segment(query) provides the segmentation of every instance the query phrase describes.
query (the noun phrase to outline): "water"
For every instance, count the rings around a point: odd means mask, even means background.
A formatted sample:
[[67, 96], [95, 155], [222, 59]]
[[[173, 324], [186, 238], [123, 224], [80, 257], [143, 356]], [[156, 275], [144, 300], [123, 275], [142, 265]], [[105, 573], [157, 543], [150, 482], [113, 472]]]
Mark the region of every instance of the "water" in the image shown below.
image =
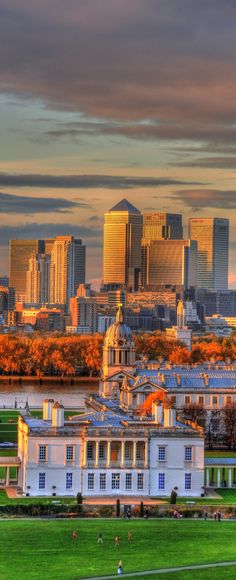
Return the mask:
[[62, 385], [58, 382], [45, 384], [42, 385], [30, 383], [18, 385], [0, 384], [0, 408], [15, 408], [15, 400], [17, 403], [17, 408], [24, 408], [27, 400], [30, 408], [41, 408], [43, 400], [47, 398], [52, 398], [60, 402], [67, 408], [74, 408], [83, 407], [85, 398], [88, 393], [98, 393], [98, 383], [88, 382], [71, 385], [67, 384]]

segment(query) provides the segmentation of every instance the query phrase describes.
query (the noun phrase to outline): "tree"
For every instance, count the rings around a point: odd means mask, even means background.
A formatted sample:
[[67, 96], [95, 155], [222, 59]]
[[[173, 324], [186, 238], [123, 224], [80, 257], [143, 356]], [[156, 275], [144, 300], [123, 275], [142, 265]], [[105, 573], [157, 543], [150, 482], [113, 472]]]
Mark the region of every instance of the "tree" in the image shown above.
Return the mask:
[[204, 427], [205, 427], [206, 417], [206, 411], [203, 405], [198, 403], [189, 403], [191, 404], [186, 404], [183, 408], [183, 415], [185, 419], [195, 422]]

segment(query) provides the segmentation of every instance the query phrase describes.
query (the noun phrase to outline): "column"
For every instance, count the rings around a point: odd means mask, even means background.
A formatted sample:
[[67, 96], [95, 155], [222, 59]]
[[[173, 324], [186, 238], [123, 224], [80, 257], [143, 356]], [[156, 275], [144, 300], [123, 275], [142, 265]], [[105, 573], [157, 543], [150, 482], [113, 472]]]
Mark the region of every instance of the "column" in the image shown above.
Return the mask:
[[137, 441], [134, 441], [133, 444], [133, 466], [135, 469], [136, 465], [136, 461], [137, 445]]
[[124, 467], [125, 461], [125, 443], [123, 440], [121, 443], [121, 467]]
[[84, 440], [83, 445], [84, 445], [83, 450], [83, 466], [86, 467], [87, 465], [87, 441]]
[[230, 467], [228, 470], [228, 487], [231, 488], [232, 486], [232, 470]]
[[144, 455], [144, 467], [147, 468], [148, 466], [148, 442], [149, 441], [145, 442]]
[[5, 483], [6, 487], [9, 486], [10, 478], [10, 468], [8, 467], [6, 467], [6, 481]]
[[217, 487], [220, 488], [221, 486], [221, 470], [219, 467], [217, 470]]
[[95, 444], [95, 467], [98, 467], [99, 465], [99, 441], [96, 441]]
[[111, 455], [111, 441], [108, 441], [107, 444], [107, 467], [110, 467]]
[[206, 487], [209, 487], [209, 470], [210, 469], [206, 468], [206, 481], [205, 479], [206, 483]]

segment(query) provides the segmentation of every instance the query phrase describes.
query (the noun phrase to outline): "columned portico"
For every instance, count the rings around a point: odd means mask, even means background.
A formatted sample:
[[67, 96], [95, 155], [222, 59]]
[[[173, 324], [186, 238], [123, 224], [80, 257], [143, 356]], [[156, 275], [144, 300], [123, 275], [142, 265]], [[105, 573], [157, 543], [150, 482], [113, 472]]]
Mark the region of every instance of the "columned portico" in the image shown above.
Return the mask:
[[148, 468], [149, 463], [148, 458], [149, 454], [148, 441], [142, 440], [135, 440], [133, 441], [124, 439], [104, 440], [93, 439], [84, 441], [83, 450], [83, 468], [106, 468], [110, 467], [129, 468]]
[[205, 458], [205, 486], [215, 488], [229, 488], [236, 487], [236, 458], [213, 457], [215, 458]]

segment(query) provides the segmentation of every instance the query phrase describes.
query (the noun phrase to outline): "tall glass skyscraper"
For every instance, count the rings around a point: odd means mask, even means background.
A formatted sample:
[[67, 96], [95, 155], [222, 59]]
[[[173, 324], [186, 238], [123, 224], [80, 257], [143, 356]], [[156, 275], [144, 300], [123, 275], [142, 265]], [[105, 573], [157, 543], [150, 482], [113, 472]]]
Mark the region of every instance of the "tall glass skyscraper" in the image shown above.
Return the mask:
[[34, 252], [36, 254], [44, 252], [44, 240], [22, 240], [18, 239], [16, 240], [10, 240], [9, 272], [9, 280], [10, 286], [15, 289], [15, 296], [16, 302], [24, 302], [26, 299], [26, 273], [29, 267], [29, 260]]
[[144, 213], [143, 230], [143, 238], [147, 240], [172, 239], [183, 239], [182, 215], [162, 212], [151, 212], [149, 213]]
[[143, 217], [139, 210], [125, 199], [122, 200], [105, 214], [104, 233], [104, 245], [103, 280], [104, 286], [108, 289], [118, 286], [133, 287], [138, 283], [138, 274], [141, 270], [141, 244], [143, 221]]
[[229, 220], [221, 218], [191, 218], [189, 222], [189, 237], [198, 242], [198, 287], [219, 290], [227, 290], [228, 286], [228, 265], [229, 243]]

